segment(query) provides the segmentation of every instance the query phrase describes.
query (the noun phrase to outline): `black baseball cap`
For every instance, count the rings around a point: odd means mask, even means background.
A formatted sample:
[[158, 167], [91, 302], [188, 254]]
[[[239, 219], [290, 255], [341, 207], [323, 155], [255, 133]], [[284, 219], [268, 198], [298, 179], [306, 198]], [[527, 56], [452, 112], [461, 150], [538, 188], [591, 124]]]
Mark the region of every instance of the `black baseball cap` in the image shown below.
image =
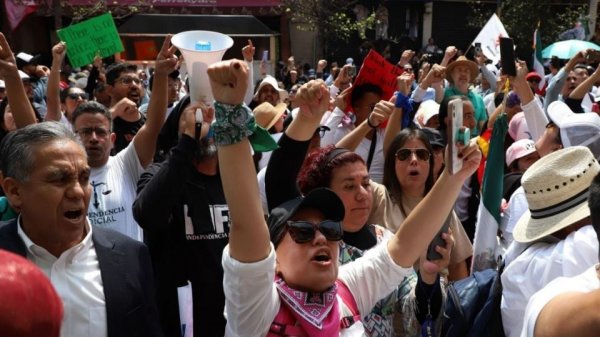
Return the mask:
[[327, 220], [338, 221], [342, 221], [345, 214], [345, 209], [341, 200], [335, 192], [327, 188], [318, 188], [313, 190], [303, 197], [301, 196], [285, 202], [278, 206], [272, 209], [268, 220], [268, 224], [271, 240], [276, 248], [284, 236], [287, 221], [299, 210], [309, 208], [315, 209], [321, 212]]
[[435, 129], [427, 127], [425, 127], [421, 129], [425, 134], [427, 137], [432, 147], [444, 147], [446, 146], [446, 142], [439, 131]]

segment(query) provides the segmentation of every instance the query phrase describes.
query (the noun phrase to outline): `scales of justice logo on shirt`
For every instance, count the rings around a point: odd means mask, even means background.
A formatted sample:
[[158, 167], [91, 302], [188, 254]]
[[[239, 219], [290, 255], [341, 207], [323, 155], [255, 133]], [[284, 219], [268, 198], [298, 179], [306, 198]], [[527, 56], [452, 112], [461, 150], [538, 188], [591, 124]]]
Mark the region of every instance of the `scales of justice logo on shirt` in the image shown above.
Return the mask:
[[211, 240], [228, 238], [228, 236], [230, 225], [229, 210], [227, 204], [219, 205], [207, 205], [210, 212], [210, 218], [211, 224], [200, 224], [200, 218], [195, 224], [189, 214], [188, 204], [184, 204], [184, 215], [186, 239], [189, 240]]
[[121, 206], [107, 209], [106, 201], [102, 196], [110, 195], [112, 192], [107, 183], [93, 181], [89, 184], [92, 186], [93, 192], [91, 203], [92, 207], [88, 210], [88, 217], [92, 225], [109, 226], [118, 221], [118, 214], [125, 212], [125, 208]]

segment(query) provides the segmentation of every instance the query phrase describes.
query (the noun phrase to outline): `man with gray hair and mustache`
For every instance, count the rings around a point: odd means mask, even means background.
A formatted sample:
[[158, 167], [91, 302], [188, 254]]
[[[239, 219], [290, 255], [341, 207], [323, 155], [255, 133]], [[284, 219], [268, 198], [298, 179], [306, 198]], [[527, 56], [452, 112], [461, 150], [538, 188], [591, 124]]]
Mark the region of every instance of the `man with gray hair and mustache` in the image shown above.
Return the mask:
[[92, 226], [86, 215], [92, 192], [90, 184], [90, 169], [84, 148], [77, 136], [63, 125], [56, 122], [45, 122], [27, 126], [10, 133], [0, 144], [0, 168], [3, 174], [2, 187], [12, 207], [20, 211], [19, 217], [0, 227], [0, 248], [10, 251], [28, 259], [41, 269], [50, 280], [63, 302], [65, 312], [60, 336], [88, 336], [92, 330], [95, 336], [109, 337], [142, 336], [162, 336], [157, 323], [158, 319], [152, 270], [148, 250], [145, 245], [112, 230]]

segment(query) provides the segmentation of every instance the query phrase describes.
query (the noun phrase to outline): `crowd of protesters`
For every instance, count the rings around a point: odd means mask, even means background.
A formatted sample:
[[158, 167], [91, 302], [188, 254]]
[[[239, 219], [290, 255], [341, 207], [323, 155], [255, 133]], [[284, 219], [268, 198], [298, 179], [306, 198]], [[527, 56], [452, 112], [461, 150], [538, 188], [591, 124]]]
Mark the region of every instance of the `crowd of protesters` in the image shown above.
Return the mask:
[[[581, 50], [569, 60], [550, 59], [546, 73], [531, 72], [524, 61], [516, 61], [516, 75], [505, 75], [500, 65], [475, 52], [465, 53], [452, 45], [441, 50], [432, 40], [420, 51], [403, 50], [396, 65], [400, 70], [391, 98], [378, 83], [355, 83], [360, 70], [354, 59], [340, 56], [345, 62], [321, 59], [314, 66], [289, 58], [273, 65], [254, 60], [256, 51], [251, 41], [241, 50], [242, 59], [222, 61], [210, 66], [206, 75], [211, 85], [214, 102], [195, 102], [189, 95], [190, 81], [184, 63], [167, 36], [155, 61], [139, 65], [121, 61], [107, 64], [98, 56], [91, 65], [73, 70], [65, 59], [69, 46], [61, 41], [52, 48], [52, 64], [39, 65], [36, 56], [13, 50], [0, 33], [0, 213], [0, 295], [0, 335], [29, 336], [60, 336], [444, 336], [448, 284], [467, 278], [477, 265], [475, 232], [485, 225], [482, 199], [485, 165], [502, 165], [504, 174], [484, 177], [503, 183], [501, 214], [494, 253], [503, 259], [501, 313], [504, 336], [594, 336], [600, 321], [594, 311], [599, 296], [600, 178], [600, 66], [588, 57], [592, 50]], [[463, 129], [469, 129], [470, 139], [451, 145], [449, 114], [458, 103], [462, 108]], [[501, 141], [504, 163], [492, 163], [488, 156], [493, 134], [500, 128], [508, 129]], [[454, 172], [450, 166], [450, 147], [456, 147], [463, 167]], [[24, 295], [35, 291], [35, 301]]]

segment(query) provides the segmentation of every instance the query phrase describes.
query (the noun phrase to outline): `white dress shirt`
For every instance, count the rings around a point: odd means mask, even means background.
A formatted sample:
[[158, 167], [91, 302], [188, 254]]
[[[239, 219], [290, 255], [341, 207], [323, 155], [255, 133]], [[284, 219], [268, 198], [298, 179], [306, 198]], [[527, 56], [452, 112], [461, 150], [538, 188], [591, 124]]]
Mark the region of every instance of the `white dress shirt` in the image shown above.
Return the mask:
[[600, 284], [596, 271], [596, 265], [590, 267], [583, 273], [573, 277], [561, 277], [554, 280], [541, 290], [539, 291], [530, 299], [525, 312], [524, 324], [519, 337], [534, 337], [535, 324], [539, 315], [546, 304], [559, 295], [569, 292], [578, 292], [583, 293], [590, 292], [599, 288]]
[[48, 277], [62, 300], [64, 309], [64, 316], [61, 329], [61, 337], [81, 336], [100, 337], [107, 337], [107, 320], [105, 298], [99, 263], [92, 239], [92, 227], [86, 224], [88, 233], [83, 240], [78, 244], [65, 251], [57, 258], [50, 253], [44, 248], [34, 243], [22, 229], [19, 216], [18, 223], [18, 234], [25, 244], [27, 251], [27, 258], [38, 266]]
[[567, 238], [556, 243], [547, 243], [541, 242], [533, 244], [513, 260], [511, 252], [518, 246], [523, 248], [528, 246], [514, 241], [507, 253], [506, 267], [501, 277], [503, 288], [501, 310], [504, 329], [506, 337], [516, 337], [520, 335], [523, 325], [526, 306], [530, 298], [537, 292], [553, 280], [562, 276], [568, 277], [578, 275], [590, 267], [598, 263], [598, 240], [592, 226], [588, 225], [568, 235]]

